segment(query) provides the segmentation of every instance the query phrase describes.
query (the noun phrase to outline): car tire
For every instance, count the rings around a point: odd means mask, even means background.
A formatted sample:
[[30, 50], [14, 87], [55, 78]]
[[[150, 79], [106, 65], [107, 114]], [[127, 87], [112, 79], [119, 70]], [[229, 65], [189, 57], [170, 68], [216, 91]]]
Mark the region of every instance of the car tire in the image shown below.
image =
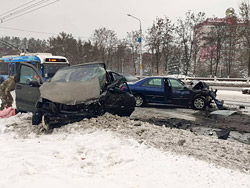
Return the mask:
[[143, 96], [141, 95], [135, 95], [136, 107], [140, 107], [144, 105], [145, 104], [145, 100]]
[[199, 96], [195, 98], [192, 102], [192, 107], [197, 110], [204, 110], [206, 108], [207, 104], [205, 97], [201, 96]]
[[120, 109], [119, 112], [115, 113], [119, 116], [122, 117], [126, 116], [124, 117], [128, 117], [133, 113], [134, 109], [135, 108], [122, 108], [124, 109]]

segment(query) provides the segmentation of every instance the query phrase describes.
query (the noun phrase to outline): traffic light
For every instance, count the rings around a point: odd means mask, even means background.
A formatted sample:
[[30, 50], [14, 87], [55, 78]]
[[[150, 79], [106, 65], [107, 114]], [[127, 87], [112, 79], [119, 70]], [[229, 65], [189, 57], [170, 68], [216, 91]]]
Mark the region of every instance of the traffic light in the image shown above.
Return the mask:
[[228, 18], [227, 20], [227, 24], [232, 24], [232, 22], [231, 18]]

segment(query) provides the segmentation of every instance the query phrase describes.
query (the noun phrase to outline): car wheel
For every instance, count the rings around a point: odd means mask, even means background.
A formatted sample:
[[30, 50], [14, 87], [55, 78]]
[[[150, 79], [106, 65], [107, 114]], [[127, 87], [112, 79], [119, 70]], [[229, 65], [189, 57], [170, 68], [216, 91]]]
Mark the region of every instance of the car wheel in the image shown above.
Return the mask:
[[143, 105], [145, 102], [144, 97], [141, 95], [135, 95], [136, 107], [138, 107], [143, 106]]
[[49, 130], [50, 128], [50, 126], [48, 122], [47, 116], [43, 115], [42, 118], [42, 125], [45, 130]]
[[192, 104], [192, 105], [194, 109], [201, 110], [205, 109], [207, 104], [206, 105], [206, 101], [205, 97], [201, 96], [196, 97], [193, 101]]

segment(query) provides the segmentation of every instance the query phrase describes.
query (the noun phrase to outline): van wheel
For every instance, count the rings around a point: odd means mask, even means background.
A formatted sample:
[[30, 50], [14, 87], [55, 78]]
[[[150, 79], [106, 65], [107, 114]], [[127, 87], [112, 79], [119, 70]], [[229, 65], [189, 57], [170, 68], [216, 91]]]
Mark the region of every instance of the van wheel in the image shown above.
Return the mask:
[[32, 115], [32, 125], [39, 125], [41, 123], [42, 119], [42, 114], [40, 109], [36, 109], [34, 113]]
[[192, 106], [193, 108], [198, 110], [202, 110], [206, 108], [207, 104], [205, 97], [201, 96], [196, 97], [193, 101], [192, 104]]
[[48, 120], [47, 116], [43, 115], [42, 118], [42, 125], [45, 130], [49, 130], [51, 128], [48, 122]]
[[143, 96], [141, 95], [135, 95], [136, 107], [140, 107], [144, 105], [145, 101]]

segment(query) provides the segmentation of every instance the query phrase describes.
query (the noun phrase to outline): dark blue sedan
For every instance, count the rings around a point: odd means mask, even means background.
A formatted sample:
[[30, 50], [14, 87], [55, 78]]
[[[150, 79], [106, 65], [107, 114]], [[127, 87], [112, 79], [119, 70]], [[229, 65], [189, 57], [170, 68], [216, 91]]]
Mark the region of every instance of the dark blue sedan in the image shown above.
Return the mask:
[[[199, 81], [195, 82], [189, 86], [186, 86], [185, 83], [178, 79], [173, 78], [169, 77], [147, 77], [132, 84], [128, 84], [129, 87], [132, 93], [136, 98], [136, 106], [141, 106], [147, 103], [154, 103], [169, 104], [186, 106], [190, 106], [194, 108], [199, 110], [204, 109], [212, 102], [211, 91], [216, 97], [216, 93], [209, 89], [206, 83]], [[128, 89], [124, 86], [125, 90]]]

